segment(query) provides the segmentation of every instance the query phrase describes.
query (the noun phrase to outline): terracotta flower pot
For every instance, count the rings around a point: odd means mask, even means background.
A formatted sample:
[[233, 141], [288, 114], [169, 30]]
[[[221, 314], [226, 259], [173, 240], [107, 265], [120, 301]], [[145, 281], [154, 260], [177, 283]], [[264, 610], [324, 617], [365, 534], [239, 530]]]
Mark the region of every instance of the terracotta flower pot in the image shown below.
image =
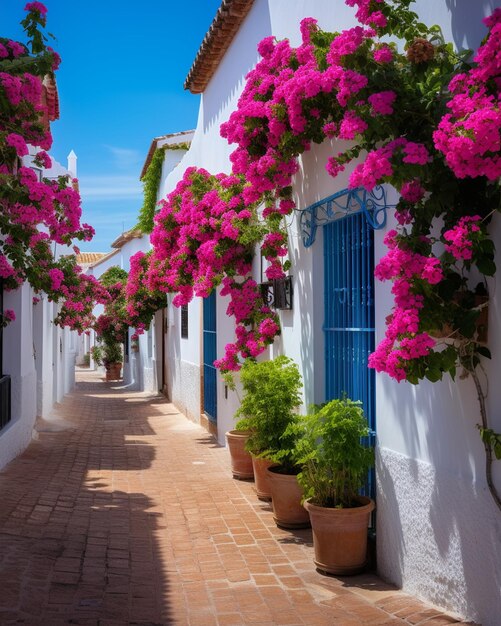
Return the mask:
[[226, 433], [226, 437], [231, 459], [231, 466], [233, 477], [237, 479], [252, 479], [254, 476], [251, 454], [245, 450], [245, 444], [249, 436], [249, 432], [245, 431], [231, 430]]
[[318, 569], [327, 573], [339, 575], [351, 575], [359, 573], [364, 569], [367, 559], [367, 536], [370, 513], [375, 507], [374, 503], [369, 497], [359, 496], [358, 500], [362, 506], [344, 509], [320, 507], [313, 504], [308, 500], [303, 504], [309, 513], [312, 527], [315, 557], [314, 562]]
[[299, 484], [296, 475], [280, 473], [278, 466], [267, 468], [268, 479], [271, 489], [273, 516], [278, 527], [289, 529], [306, 528], [310, 527], [310, 520], [308, 512], [301, 504], [301, 500], [303, 496], [303, 492], [302, 488]]
[[270, 483], [268, 477], [267, 469], [275, 463], [267, 459], [259, 458], [252, 455], [252, 461], [254, 473], [255, 484], [255, 488], [257, 496], [260, 500], [269, 501], [272, 499]]
[[121, 377], [121, 371], [122, 363], [112, 363], [106, 366], [106, 381], [110, 381], [119, 380]]

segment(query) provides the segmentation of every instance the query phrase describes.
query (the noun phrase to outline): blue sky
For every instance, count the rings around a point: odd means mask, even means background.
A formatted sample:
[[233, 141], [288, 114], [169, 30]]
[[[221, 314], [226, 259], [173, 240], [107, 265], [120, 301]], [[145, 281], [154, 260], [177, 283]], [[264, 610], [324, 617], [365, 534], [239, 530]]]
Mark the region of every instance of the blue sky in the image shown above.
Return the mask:
[[[183, 84], [202, 40], [220, 4], [220, 0], [192, 0], [188, 2], [171, 0], [41, 0], [48, 8], [47, 30], [57, 37], [52, 45], [63, 58], [57, 77], [62, 117], [52, 125], [54, 142], [51, 154], [64, 165], [71, 148], [77, 153], [84, 220], [94, 226], [97, 234], [92, 242], [80, 245], [82, 251], [108, 251], [110, 244], [121, 232], [135, 225], [142, 198], [142, 185], [138, 180], [152, 137], [195, 128], [200, 97], [183, 90]], [[28, 0], [0, 0], [0, 35], [25, 41], [19, 22], [25, 16], [24, 7]]]

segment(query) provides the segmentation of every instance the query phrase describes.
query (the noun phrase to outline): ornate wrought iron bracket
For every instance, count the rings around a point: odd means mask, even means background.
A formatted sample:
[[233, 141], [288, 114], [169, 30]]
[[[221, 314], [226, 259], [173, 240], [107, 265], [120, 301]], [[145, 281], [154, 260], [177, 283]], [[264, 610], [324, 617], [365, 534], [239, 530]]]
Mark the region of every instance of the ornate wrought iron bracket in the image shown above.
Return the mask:
[[293, 296], [292, 277], [289, 276], [285, 278], [261, 283], [260, 287], [263, 300], [266, 305], [276, 309], [282, 309], [291, 310], [293, 305]]
[[311, 205], [300, 212], [300, 226], [303, 243], [305, 247], [310, 247], [315, 241], [317, 228], [326, 224], [345, 217], [351, 214], [363, 211], [367, 221], [373, 229], [382, 229], [386, 223], [386, 209], [397, 205], [387, 205], [385, 188], [378, 185], [370, 192], [361, 187], [354, 189], [345, 189]]

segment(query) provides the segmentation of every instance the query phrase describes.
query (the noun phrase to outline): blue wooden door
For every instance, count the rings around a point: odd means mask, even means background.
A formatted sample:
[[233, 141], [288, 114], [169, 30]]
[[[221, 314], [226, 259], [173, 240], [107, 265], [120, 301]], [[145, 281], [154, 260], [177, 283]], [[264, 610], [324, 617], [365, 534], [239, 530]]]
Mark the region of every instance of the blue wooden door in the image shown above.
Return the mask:
[[[341, 398], [345, 395], [352, 400], [360, 400], [374, 437], [376, 427], [375, 412], [375, 379], [374, 370], [368, 368], [368, 356], [374, 349], [375, 334], [374, 321], [374, 231], [368, 224], [362, 212], [335, 221], [324, 226], [324, 259], [325, 305], [324, 327], [325, 339], [325, 376], [326, 400]], [[374, 472], [369, 477], [369, 495], [374, 498]]]
[[214, 289], [211, 295], [203, 300], [203, 408], [205, 413], [211, 421], [217, 422], [217, 371], [213, 364], [217, 356], [216, 309], [216, 294]]

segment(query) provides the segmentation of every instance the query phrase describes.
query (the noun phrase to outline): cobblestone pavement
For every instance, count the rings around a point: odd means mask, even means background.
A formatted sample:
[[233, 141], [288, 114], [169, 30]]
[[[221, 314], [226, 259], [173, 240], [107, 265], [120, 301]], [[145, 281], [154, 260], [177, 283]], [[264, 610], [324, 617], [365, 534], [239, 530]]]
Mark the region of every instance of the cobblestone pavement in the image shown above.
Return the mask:
[[251, 483], [231, 479], [228, 452], [162, 398], [129, 391], [119, 383], [104, 383], [96, 373], [80, 371], [76, 390], [59, 406], [52, 420], [38, 422], [38, 437], [24, 453], [0, 472], [0, 625], [39, 626], [79, 625], [84, 626], [244, 626], [293, 626], [424, 624], [434, 626], [459, 622], [394, 589], [373, 575], [344, 578], [325, 577], [316, 572], [312, 560], [311, 530], [283, 531], [274, 526], [270, 505], [257, 500]]

